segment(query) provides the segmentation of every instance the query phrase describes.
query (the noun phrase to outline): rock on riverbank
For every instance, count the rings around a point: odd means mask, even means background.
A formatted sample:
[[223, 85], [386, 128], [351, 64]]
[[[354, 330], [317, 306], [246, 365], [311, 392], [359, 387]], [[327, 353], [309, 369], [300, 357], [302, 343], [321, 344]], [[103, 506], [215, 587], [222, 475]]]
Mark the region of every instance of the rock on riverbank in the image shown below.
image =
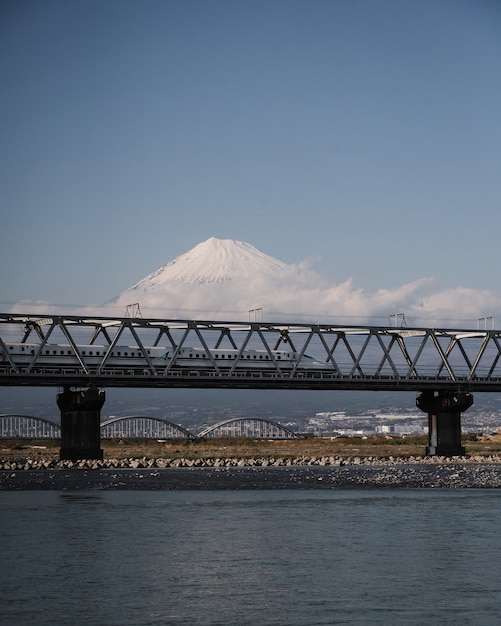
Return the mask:
[[381, 457], [337, 456], [324, 456], [272, 457], [223, 457], [190, 459], [186, 458], [138, 458], [72, 461], [66, 460], [62, 461], [54, 460], [29, 458], [13, 460], [0, 458], [0, 470], [14, 471], [23, 470], [66, 469], [74, 469], [95, 470], [100, 469], [193, 468], [252, 467], [256, 468], [277, 467], [310, 467], [314, 466], [325, 467], [364, 466], [389, 466], [422, 464], [428, 466], [434, 466], [446, 464], [459, 464], [468, 465], [479, 464], [484, 465], [501, 464], [501, 457], [494, 455], [484, 456], [454, 457], [443, 457], [439, 456], [431, 457], [416, 456], [404, 457]]
[[44, 460], [0, 461], [0, 490], [182, 490], [205, 489], [209, 490], [232, 489], [288, 489], [391, 488], [501, 488], [501, 459], [497, 457], [412, 457], [408, 458], [344, 457], [261, 458], [167, 459], [109, 459], [102, 461], [50, 461]]

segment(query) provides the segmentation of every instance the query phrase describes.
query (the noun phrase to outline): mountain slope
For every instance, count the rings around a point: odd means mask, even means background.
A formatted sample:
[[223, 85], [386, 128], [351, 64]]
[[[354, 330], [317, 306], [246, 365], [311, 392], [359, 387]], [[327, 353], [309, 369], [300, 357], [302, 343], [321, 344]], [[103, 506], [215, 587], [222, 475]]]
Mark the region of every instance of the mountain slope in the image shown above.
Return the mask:
[[213, 237], [199, 244], [192, 249], [176, 258], [149, 275], [131, 287], [127, 291], [142, 291], [147, 292], [160, 289], [167, 283], [176, 281], [195, 286], [199, 286], [239, 279], [255, 275], [271, 275], [275, 274], [285, 267], [284, 263], [261, 252], [251, 245], [241, 241], [218, 239]]

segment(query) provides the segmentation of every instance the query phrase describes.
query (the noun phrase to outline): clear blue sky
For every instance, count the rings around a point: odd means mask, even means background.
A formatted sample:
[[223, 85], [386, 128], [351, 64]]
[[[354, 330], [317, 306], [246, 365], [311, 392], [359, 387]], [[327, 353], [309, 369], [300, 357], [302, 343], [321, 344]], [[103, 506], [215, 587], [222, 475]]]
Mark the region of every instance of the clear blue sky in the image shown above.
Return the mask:
[[86, 305], [104, 302], [168, 261], [211, 236], [243, 240], [287, 263], [315, 257], [315, 269], [337, 283], [352, 277], [355, 286], [365, 289], [392, 288], [422, 277], [436, 276], [443, 288], [460, 286], [501, 291], [501, 2], [497, 0], [42, 0], [2, 0], [0, 7], [0, 209], [0, 308], [23, 299]]

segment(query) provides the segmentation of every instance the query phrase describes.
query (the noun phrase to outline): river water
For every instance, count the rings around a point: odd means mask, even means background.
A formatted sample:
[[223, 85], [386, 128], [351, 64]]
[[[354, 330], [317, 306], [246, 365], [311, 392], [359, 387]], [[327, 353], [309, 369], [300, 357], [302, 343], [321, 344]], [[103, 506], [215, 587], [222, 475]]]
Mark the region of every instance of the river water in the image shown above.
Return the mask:
[[264, 625], [311, 626], [324, 624], [403, 625], [498, 625], [501, 621], [501, 494], [500, 490], [400, 489], [298, 490], [290, 491], [275, 490], [187, 491], [44, 491], [0, 492], [1, 527], [0, 624], [11, 626], [41, 624], [72, 625]]

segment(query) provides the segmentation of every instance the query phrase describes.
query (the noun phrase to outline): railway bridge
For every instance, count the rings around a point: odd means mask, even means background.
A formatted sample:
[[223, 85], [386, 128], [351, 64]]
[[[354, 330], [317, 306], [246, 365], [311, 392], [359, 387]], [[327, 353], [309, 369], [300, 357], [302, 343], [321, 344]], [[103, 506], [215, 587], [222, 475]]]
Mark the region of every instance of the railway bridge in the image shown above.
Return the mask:
[[89, 316], [0, 314], [0, 386], [52, 386], [62, 388], [56, 397], [61, 414], [61, 458], [103, 458], [100, 446], [100, 414], [107, 387], [257, 389], [413, 391], [417, 394], [416, 405], [428, 415], [429, 435], [427, 455], [464, 455], [461, 439], [461, 413], [473, 405], [473, 392], [501, 392], [501, 331], [484, 329], [462, 329], [357, 325], [274, 323]]

